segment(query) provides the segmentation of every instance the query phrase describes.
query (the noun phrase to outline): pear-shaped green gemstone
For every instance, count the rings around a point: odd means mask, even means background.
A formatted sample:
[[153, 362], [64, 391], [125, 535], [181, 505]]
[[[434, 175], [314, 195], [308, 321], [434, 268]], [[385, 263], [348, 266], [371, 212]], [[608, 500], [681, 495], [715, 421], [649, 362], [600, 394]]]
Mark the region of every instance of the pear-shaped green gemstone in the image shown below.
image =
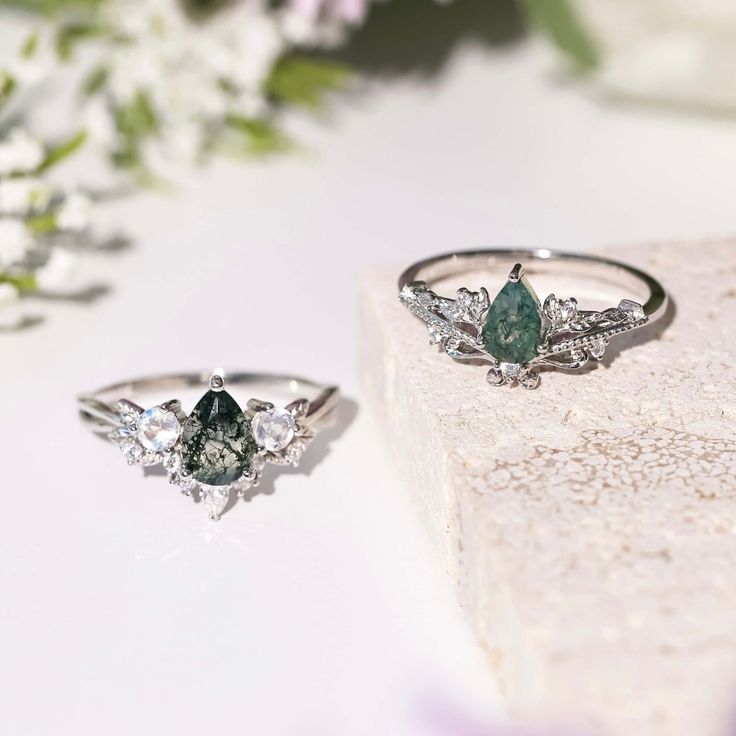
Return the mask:
[[537, 356], [537, 350], [541, 337], [541, 315], [540, 302], [525, 277], [516, 282], [509, 281], [496, 296], [487, 313], [482, 332], [482, 340], [486, 351], [499, 361], [517, 364], [525, 364]]
[[227, 485], [234, 482], [250, 469], [252, 460], [257, 448], [252, 433], [250, 424], [237, 403], [226, 391], [208, 391], [196, 405], [184, 426], [182, 436], [182, 453], [183, 465], [199, 483], [216, 486]]

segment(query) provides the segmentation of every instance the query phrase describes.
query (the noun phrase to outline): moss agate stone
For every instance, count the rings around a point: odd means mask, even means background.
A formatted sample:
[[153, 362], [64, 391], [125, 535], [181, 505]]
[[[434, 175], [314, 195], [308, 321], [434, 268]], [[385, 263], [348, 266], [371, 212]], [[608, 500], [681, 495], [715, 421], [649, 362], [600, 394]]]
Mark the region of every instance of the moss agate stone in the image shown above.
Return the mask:
[[496, 296], [487, 313], [482, 332], [482, 340], [486, 351], [499, 361], [517, 364], [526, 364], [537, 356], [537, 349], [540, 342], [542, 321], [540, 303], [536, 295], [526, 279], [522, 278], [517, 282], [509, 281]]
[[225, 391], [208, 391], [196, 405], [184, 426], [182, 437], [182, 451], [183, 465], [199, 483], [215, 486], [227, 485], [236, 481], [246, 472], [250, 470], [253, 457], [257, 449], [248, 420], [235, 400]]

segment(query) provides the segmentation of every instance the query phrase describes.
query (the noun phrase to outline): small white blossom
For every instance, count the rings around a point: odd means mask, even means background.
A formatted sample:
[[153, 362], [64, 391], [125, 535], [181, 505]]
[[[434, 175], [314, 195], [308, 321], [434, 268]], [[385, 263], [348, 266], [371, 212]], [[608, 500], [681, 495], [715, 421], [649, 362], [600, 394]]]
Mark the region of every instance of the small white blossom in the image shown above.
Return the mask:
[[33, 86], [43, 82], [58, 65], [58, 56], [55, 43], [56, 31], [53, 25], [49, 23], [37, 29], [34, 34], [35, 38], [32, 52], [28, 54], [20, 54], [9, 64], [9, 71], [16, 81], [25, 86]]
[[44, 154], [43, 147], [40, 142], [21, 129], [14, 129], [7, 137], [0, 142], [0, 176], [16, 173], [24, 173], [36, 170], [43, 160]]
[[45, 208], [49, 201], [51, 194], [49, 186], [34, 177], [21, 177], [23, 178], [0, 179], [0, 215], [22, 215]]
[[52, 251], [47, 262], [37, 270], [35, 274], [38, 287], [41, 291], [52, 292], [61, 291], [69, 287], [70, 282], [77, 265], [77, 257], [68, 251], [57, 248]]
[[113, 116], [106, 103], [101, 98], [93, 98], [83, 107], [82, 118], [84, 128], [89, 140], [94, 144], [104, 149], [110, 149], [115, 145], [118, 139], [118, 134]]
[[21, 261], [32, 246], [32, 238], [25, 224], [20, 220], [5, 218], [0, 218], [0, 268], [6, 268], [15, 264]]
[[0, 308], [6, 307], [17, 301], [19, 295], [17, 289], [12, 284], [6, 283], [0, 283]]
[[71, 192], [64, 200], [56, 215], [56, 223], [59, 229], [68, 231], [79, 232], [85, 229], [89, 226], [92, 209], [92, 202], [88, 196], [80, 192]]

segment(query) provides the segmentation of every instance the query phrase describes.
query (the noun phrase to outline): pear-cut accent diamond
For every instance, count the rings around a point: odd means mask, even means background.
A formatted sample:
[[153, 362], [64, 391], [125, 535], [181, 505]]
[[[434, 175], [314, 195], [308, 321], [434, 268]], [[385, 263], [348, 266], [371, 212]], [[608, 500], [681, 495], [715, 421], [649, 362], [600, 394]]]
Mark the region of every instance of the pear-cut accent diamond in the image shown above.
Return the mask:
[[184, 469], [199, 483], [214, 486], [223, 486], [232, 483], [250, 470], [252, 459], [257, 449], [249, 423], [239, 406], [226, 390], [214, 391], [210, 390], [200, 400], [185, 423], [182, 436], [181, 450]]
[[181, 425], [175, 413], [160, 406], [156, 406], [145, 411], [138, 417], [136, 437], [142, 446], [151, 451], [160, 452], [170, 449], [175, 445], [181, 432]]
[[229, 498], [229, 486], [218, 486], [200, 485], [200, 492], [201, 499], [209, 514], [209, 518], [217, 521], [227, 505]]
[[296, 422], [291, 413], [285, 409], [276, 407], [266, 411], [260, 412], [253, 418], [252, 424], [253, 434], [258, 445], [270, 452], [279, 452], [288, 446], [293, 439], [296, 429]]
[[527, 364], [536, 357], [542, 329], [540, 302], [526, 279], [522, 277], [518, 282], [510, 281], [503, 287], [494, 300], [486, 316], [482, 332], [483, 345], [487, 352], [499, 361], [514, 364]]

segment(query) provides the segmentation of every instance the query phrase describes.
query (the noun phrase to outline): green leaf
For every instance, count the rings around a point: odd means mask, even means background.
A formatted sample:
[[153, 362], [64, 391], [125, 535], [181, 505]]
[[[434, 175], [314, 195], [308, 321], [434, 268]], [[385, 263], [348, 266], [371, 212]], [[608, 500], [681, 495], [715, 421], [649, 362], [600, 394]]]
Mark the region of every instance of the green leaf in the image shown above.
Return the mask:
[[291, 145], [289, 139], [270, 122], [260, 119], [253, 119], [235, 115], [229, 115], [225, 120], [226, 125], [233, 130], [244, 135], [246, 139], [246, 152], [251, 154], [262, 155], [282, 152], [289, 149]]
[[79, 131], [68, 139], [57, 145], [48, 149], [45, 156], [36, 173], [42, 173], [57, 165], [77, 151], [85, 142], [87, 135], [85, 131]]
[[595, 68], [599, 63], [599, 51], [593, 39], [577, 16], [570, 4], [569, 0], [525, 0], [525, 5], [532, 22], [544, 32], [548, 34], [562, 52], [566, 54], [581, 71], [589, 71]]
[[52, 212], [46, 212], [26, 219], [25, 224], [34, 234], [39, 235], [47, 234], [58, 230], [58, 224], [56, 214]]
[[147, 172], [141, 151], [143, 140], [158, 133], [158, 119], [151, 105], [147, 94], [143, 91], [139, 90], [129, 105], [115, 109], [115, 121], [117, 130], [119, 134], [119, 145], [112, 155], [112, 161], [115, 166], [126, 169], [132, 172], [142, 181], [147, 177]]
[[116, 123], [119, 133], [126, 138], [139, 140], [158, 131], [158, 121], [147, 94], [142, 90], [137, 92], [130, 104], [119, 108], [116, 112]]
[[20, 293], [28, 293], [37, 290], [38, 286], [35, 275], [29, 272], [13, 274], [0, 272], [0, 283], [7, 283], [13, 285]]
[[85, 96], [93, 96], [102, 89], [105, 85], [109, 76], [109, 68], [103, 65], [100, 65], [93, 69], [86, 77], [82, 85], [82, 91]]
[[343, 64], [331, 60], [291, 56], [285, 56], [278, 61], [265, 84], [265, 92], [278, 100], [292, 104], [300, 105], [313, 109], [321, 109], [326, 92], [344, 89], [350, 74], [349, 68]]
[[63, 9], [72, 8], [77, 8], [84, 10], [93, 8], [100, 4], [104, 0], [0, 0], [0, 6], [4, 6], [16, 8], [43, 15], [51, 16]]
[[0, 70], [0, 109], [5, 105], [12, 95], [15, 89], [16, 85], [15, 79], [7, 72], [1, 69]]
[[22, 46], [20, 52], [21, 57], [28, 59], [33, 57], [35, 54], [38, 46], [39, 34], [37, 31], [30, 34]]
[[56, 47], [58, 55], [62, 60], [67, 61], [71, 59], [76, 46], [79, 42], [99, 35], [100, 30], [96, 25], [89, 23], [80, 23], [67, 23], [60, 26], [57, 31], [56, 38]]

